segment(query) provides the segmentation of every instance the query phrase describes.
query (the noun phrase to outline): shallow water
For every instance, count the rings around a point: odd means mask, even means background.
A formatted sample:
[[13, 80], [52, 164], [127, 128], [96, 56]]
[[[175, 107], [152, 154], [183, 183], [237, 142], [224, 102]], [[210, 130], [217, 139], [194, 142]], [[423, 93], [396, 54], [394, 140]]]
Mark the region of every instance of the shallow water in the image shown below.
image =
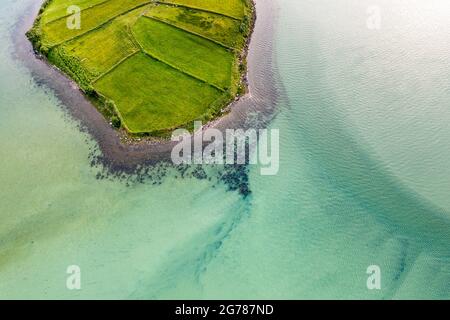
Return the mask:
[[[278, 104], [278, 114], [269, 126], [280, 130], [281, 160], [279, 175], [261, 176], [257, 167], [251, 167], [249, 185], [253, 194], [244, 197], [224, 184], [206, 179], [182, 179], [176, 170], [168, 169], [161, 185], [150, 180], [140, 183], [132, 179], [96, 179], [101, 168], [91, 166], [90, 155], [97, 145], [65, 111], [52, 91], [37, 83], [21, 62], [13, 58], [14, 49], [11, 38], [16, 22], [31, 1], [0, 0], [0, 178], [0, 298], [430, 298], [450, 298], [450, 292], [450, 166], [450, 118], [448, 77], [450, 73], [449, 22], [450, 7], [445, 0], [379, 1], [382, 19], [379, 31], [366, 28], [367, 10], [372, 1], [276, 0], [274, 54], [278, 88], [285, 88]], [[82, 291], [66, 290], [66, 267], [79, 264], [82, 272]], [[382, 290], [368, 290], [366, 269], [369, 265], [379, 265], [382, 273]]]

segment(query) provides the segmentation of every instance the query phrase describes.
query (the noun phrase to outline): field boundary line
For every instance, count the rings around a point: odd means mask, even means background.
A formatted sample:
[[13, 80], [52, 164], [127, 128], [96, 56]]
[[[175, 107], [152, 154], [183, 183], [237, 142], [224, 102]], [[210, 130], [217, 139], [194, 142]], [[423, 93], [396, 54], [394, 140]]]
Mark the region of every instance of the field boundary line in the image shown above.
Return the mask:
[[221, 88], [220, 87], [201, 78], [188, 72], [181, 69], [167, 62], [151, 53], [150, 53], [144, 49], [141, 49], [144, 54], [153, 59], [166, 65], [175, 70], [192, 78], [196, 80], [204, 83], [222, 92], [226, 92], [225, 89]]
[[92, 81], [91, 80], [91, 84], [93, 84], [101, 78], [105, 76], [111, 72], [121, 64], [129, 58], [142, 51], [142, 49], [140, 45], [135, 38], [131, 31], [131, 28], [129, 24], [126, 24], [126, 33], [127, 33], [130, 40], [135, 47], [135, 51], [123, 58], [115, 64], [109, 69], [96, 78]]
[[[98, 94], [106, 100], [109, 100], [113, 102], [113, 107], [115, 112], [120, 119], [125, 129], [129, 132], [133, 134], [143, 134], [150, 133], [161, 130], [165, 130], [172, 131], [178, 128], [180, 128], [184, 127], [188, 125], [193, 121], [191, 120], [190, 120], [186, 122], [169, 128], [163, 129], [157, 129], [150, 131], [131, 130], [127, 124], [120, 111], [114, 101], [114, 100], [109, 97], [103, 93], [99, 91], [96, 90]], [[210, 104], [210, 106], [214, 105], [219, 100], [224, 98], [226, 94], [226, 92], [222, 92], [222, 94]], [[198, 116], [197, 118], [204, 118], [208, 113], [206, 110], [205, 112]], [[210, 109], [209, 106], [208, 109]]]
[[[106, 0], [101, 2], [100, 2], [96, 4], [92, 5], [80, 10], [80, 13], [84, 11], [95, 7], [103, 4], [107, 2], [113, 1], [111, 0]], [[73, 14], [67, 14], [58, 18], [56, 18], [45, 23], [44, 25], [47, 25], [62, 19], [65, 19], [72, 15]]]
[[108, 100], [113, 102], [113, 107], [115, 112], [121, 121], [121, 123], [125, 128], [128, 131], [132, 133], [133, 133], [129, 128], [124, 119], [122, 115], [116, 105], [114, 101], [106, 95], [96, 90], [97, 92], [103, 99]]
[[174, 69], [182, 73], [199, 81], [207, 84], [217, 89], [222, 92], [225, 92], [226, 90], [197, 76], [190, 73], [175, 66], [168, 62], [145, 50], [141, 43], [139, 41], [133, 33], [133, 37], [134, 37], [142, 52], [146, 55], [153, 59], [165, 64]]
[[133, 26], [136, 24], [139, 19], [139, 18], [131, 24], [127, 24], [126, 29], [126, 33], [127, 31], [128, 35], [132, 41], [135, 46], [140, 50], [142, 51], [142, 47], [141, 45], [135, 37], [132, 30]]
[[135, 49], [137, 50], [128, 55], [123, 58], [115, 64], [109, 69], [96, 78], [91, 81], [91, 84], [93, 84], [111, 72], [128, 59], [140, 52], [141, 51], [137, 48]]
[[212, 39], [208, 37], [202, 35], [198, 33], [192, 31], [175, 25], [167, 21], [162, 20], [162, 19], [151, 16], [149, 16], [146, 14], [145, 13], [144, 17], [150, 19], [160, 22], [186, 32], [212, 42], [225, 48], [226, 49], [233, 50], [233, 51], [237, 49], [233, 47], [230, 47], [218, 41]]
[[[163, 129], [155, 129], [150, 131], [132, 130], [129, 127], [123, 117], [120, 111], [116, 105], [113, 99], [112, 99], [103, 93], [97, 91], [97, 95], [98, 93], [103, 99], [112, 101], [113, 103], [113, 107], [115, 112], [120, 119], [122, 124], [126, 130], [130, 133], [135, 134], [142, 134], [151, 133], [156, 131], [165, 130], [172, 131], [178, 128], [189, 125], [192, 121], [193, 120], [190, 120], [186, 122], [169, 128]], [[221, 99], [225, 96], [225, 93], [222, 93], [218, 98], [213, 101], [210, 105], [212, 105]], [[207, 111], [197, 117], [203, 118], [207, 113]]]
[[171, 6], [177, 6], [186, 8], [191, 9], [207, 12], [219, 15], [230, 18], [236, 20], [240, 21], [243, 19], [234, 16], [228, 15], [223, 13], [217, 12], [199, 7], [186, 5], [183, 4], [171, 3], [156, 0], [155, 3]]
[[112, 17], [104, 22], [89, 30], [85, 32], [55, 44], [51, 45], [50, 48], [52, 48], [74, 40], [79, 38], [89, 33], [99, 29], [111, 22], [117, 18], [128, 13], [132, 11], [150, 4], [150, 3], [155, 2], [151, 0], [131, 8]]

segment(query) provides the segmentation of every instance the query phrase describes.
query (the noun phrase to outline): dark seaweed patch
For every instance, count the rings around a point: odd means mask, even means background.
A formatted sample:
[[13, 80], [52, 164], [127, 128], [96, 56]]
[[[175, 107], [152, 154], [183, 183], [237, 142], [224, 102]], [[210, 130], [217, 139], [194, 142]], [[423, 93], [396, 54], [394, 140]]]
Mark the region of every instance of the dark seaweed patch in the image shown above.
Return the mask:
[[248, 175], [249, 169], [248, 164], [234, 165], [191, 165], [185, 164], [175, 165], [168, 161], [163, 161], [130, 167], [125, 164], [106, 162], [101, 152], [96, 148], [90, 148], [89, 160], [92, 167], [98, 170], [94, 177], [99, 180], [110, 180], [121, 181], [125, 186], [130, 187], [139, 184], [161, 185], [168, 176], [169, 169], [174, 173], [170, 178], [181, 179], [190, 179], [205, 180], [210, 182], [213, 189], [217, 184], [221, 183], [227, 186], [228, 191], [239, 192], [244, 198], [251, 194]]

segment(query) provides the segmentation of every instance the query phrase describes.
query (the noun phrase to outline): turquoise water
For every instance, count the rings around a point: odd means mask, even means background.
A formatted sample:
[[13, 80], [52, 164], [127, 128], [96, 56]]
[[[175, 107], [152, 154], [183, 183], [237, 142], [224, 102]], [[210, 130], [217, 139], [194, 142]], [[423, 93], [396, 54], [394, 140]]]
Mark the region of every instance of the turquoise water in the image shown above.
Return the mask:
[[[99, 168], [90, 166], [89, 155], [95, 144], [66, 113], [51, 91], [37, 84], [20, 61], [14, 59], [11, 37], [15, 22], [31, 1], [0, 0], [0, 178], [0, 298], [272, 298], [450, 298], [450, 166], [450, 93], [448, 82], [450, 71], [449, 45], [450, 5], [445, 1], [376, 1], [381, 10], [380, 30], [366, 28], [367, 10], [373, 1], [279, 0], [275, 2], [278, 17], [275, 28], [275, 68], [278, 73], [277, 86], [285, 89], [278, 105], [279, 112], [270, 127], [280, 130], [281, 156], [279, 175], [261, 176], [257, 167], [250, 167], [249, 185], [253, 194], [245, 198], [223, 185], [204, 180], [175, 178], [176, 173], [170, 169], [161, 185], [132, 183], [128, 186], [122, 181], [96, 178]], [[66, 288], [66, 267], [79, 264], [82, 274], [82, 289], [74, 292]], [[366, 269], [370, 264], [381, 267], [381, 290], [368, 290]]]

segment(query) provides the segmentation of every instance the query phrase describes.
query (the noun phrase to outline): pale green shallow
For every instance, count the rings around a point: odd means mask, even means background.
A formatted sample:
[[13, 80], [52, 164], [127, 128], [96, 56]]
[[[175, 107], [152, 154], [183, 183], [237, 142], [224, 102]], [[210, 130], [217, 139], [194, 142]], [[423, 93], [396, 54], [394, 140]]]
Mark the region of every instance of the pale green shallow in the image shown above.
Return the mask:
[[[137, 184], [127, 188], [123, 182], [94, 179], [98, 169], [90, 167], [88, 155], [94, 144], [62, 110], [52, 92], [36, 85], [27, 70], [11, 56], [13, 49], [10, 36], [15, 22], [31, 1], [0, 0], [0, 298], [289, 298], [450, 298], [450, 197], [450, 91], [448, 81], [450, 77], [450, 5], [446, 0], [378, 1], [382, 11], [381, 30], [366, 29], [367, 8], [373, 1], [277, 0], [278, 16], [275, 38], [277, 70], [286, 93], [279, 106], [280, 112], [271, 127], [280, 129], [281, 161], [279, 174], [272, 177], [260, 176], [258, 168], [252, 168], [250, 174], [251, 197], [245, 199], [221, 186], [214, 188], [205, 180], [167, 178], [161, 186]], [[65, 288], [66, 266], [77, 264], [82, 268], [82, 291], [70, 291]], [[369, 291], [366, 287], [366, 268], [374, 263], [382, 269], [382, 291]]]

